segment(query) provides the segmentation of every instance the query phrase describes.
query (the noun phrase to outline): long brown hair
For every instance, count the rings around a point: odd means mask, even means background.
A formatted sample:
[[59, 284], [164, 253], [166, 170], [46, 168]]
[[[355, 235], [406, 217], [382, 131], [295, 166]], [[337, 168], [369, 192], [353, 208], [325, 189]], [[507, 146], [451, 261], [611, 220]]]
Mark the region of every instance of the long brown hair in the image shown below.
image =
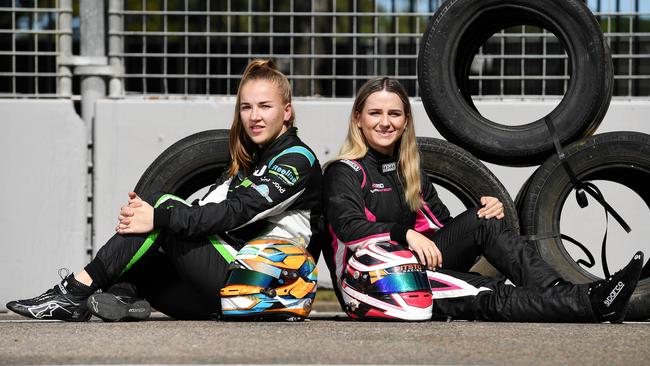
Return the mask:
[[[231, 177], [237, 174], [238, 171], [242, 170], [244, 175], [248, 175], [253, 165], [253, 160], [254, 154], [259, 148], [250, 138], [247, 134], [240, 116], [241, 90], [245, 83], [252, 80], [267, 80], [273, 82], [281, 93], [283, 103], [291, 103], [291, 86], [286, 76], [280, 72], [275, 64], [272, 60], [254, 59], [248, 65], [244, 71], [239, 84], [238, 89], [233, 120], [230, 130], [229, 139], [229, 149], [232, 160], [227, 173]], [[284, 122], [288, 128], [293, 127], [295, 118], [295, 114], [292, 107], [292, 113], [290, 119]]]
[[419, 153], [417, 147], [411, 105], [404, 87], [397, 80], [386, 77], [379, 77], [368, 81], [360, 88], [355, 99], [350, 116], [348, 134], [336, 159], [347, 159], [352, 160], [364, 157], [368, 151], [368, 144], [364, 135], [356, 123], [357, 117], [362, 111], [369, 96], [376, 92], [385, 91], [396, 94], [402, 100], [406, 121], [406, 128], [400, 139], [399, 145], [398, 168], [405, 185], [404, 194], [410, 208], [415, 212], [422, 207], [421, 198], [420, 163]]

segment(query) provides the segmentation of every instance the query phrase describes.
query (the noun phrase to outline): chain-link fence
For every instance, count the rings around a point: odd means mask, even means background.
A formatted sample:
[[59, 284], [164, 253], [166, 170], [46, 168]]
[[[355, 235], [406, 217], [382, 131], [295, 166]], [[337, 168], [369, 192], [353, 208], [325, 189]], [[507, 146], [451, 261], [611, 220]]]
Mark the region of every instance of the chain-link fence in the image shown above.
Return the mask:
[[56, 96], [56, 86], [57, 72], [56, 61], [58, 53], [57, 38], [59, 33], [58, 18], [60, 10], [57, 1], [50, 0], [46, 1], [0, 1], [0, 97], [37, 97]]
[[[109, 23], [107, 35], [118, 43], [110, 42], [107, 55], [111, 62], [121, 64], [113, 69], [116, 77], [122, 79], [126, 95], [149, 96], [234, 95], [242, 69], [252, 57], [273, 58], [292, 81], [295, 96], [351, 97], [364, 81], [375, 75], [388, 75], [399, 78], [412, 96], [419, 96], [416, 68], [420, 39], [429, 19], [443, 1], [437, 0], [327, 0], [221, 0], [205, 1], [183, 0], [108, 0], [107, 15], [119, 21]], [[61, 10], [56, 0], [0, 0], [0, 96], [19, 97], [47, 97], [61, 94], [56, 81], [66, 69], [59, 69], [60, 36], [68, 34], [72, 39], [72, 53], [78, 54], [78, 4], [67, 10]], [[473, 95], [477, 98], [485, 98], [558, 96], [563, 94], [571, 76], [566, 54], [555, 36], [543, 29], [529, 26], [519, 26], [503, 30], [491, 37], [475, 56], [470, 77]], [[627, 98], [650, 96], [650, 4], [636, 0], [591, 0], [586, 2], [594, 12], [611, 47], [615, 73], [614, 96]], [[71, 29], [59, 28], [58, 19], [68, 13], [72, 17]], [[73, 94], [78, 94], [78, 87], [73, 83]]]

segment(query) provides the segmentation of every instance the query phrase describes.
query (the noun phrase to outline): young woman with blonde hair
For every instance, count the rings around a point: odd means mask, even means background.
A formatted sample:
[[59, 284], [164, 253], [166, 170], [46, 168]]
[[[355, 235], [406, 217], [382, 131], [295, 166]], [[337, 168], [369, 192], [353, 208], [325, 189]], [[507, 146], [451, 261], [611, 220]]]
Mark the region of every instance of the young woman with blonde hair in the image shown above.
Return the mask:
[[[177, 319], [206, 319], [220, 315], [220, 290], [224, 284], [229, 263], [246, 242], [258, 237], [269, 235], [282, 238], [302, 240], [307, 246], [312, 238], [315, 220], [320, 214], [321, 167], [313, 152], [297, 137], [289, 81], [270, 60], [252, 60], [244, 72], [239, 87], [230, 136], [229, 147], [232, 159], [230, 166], [197, 205], [189, 205], [170, 195], [157, 195], [144, 200], [130, 191], [128, 205], [121, 208], [115, 235], [101, 248], [94, 259], [76, 275], [61, 276], [62, 282], [36, 298], [9, 302], [7, 306], [10, 310], [31, 318], [87, 321], [92, 314], [109, 321], [145, 319], [149, 313], [149, 305], [146, 301], [134, 298], [136, 291], [158, 310]], [[320, 249], [312, 249], [316, 258]], [[102, 293], [95, 293], [97, 289], [109, 290]]]
[[[481, 207], [472, 208], [454, 218], [439, 198], [434, 187], [420, 168], [412, 111], [407, 94], [399, 81], [384, 77], [370, 80], [360, 88], [351, 111], [347, 137], [336, 160], [326, 166], [323, 183], [323, 210], [332, 237], [331, 244], [323, 249], [342, 305], [349, 315], [357, 318], [374, 319], [385, 318], [422, 319], [421, 315], [410, 317], [409, 310], [418, 311], [428, 305], [435, 315], [457, 318], [509, 321], [602, 321], [621, 322], [640, 273], [644, 255], [638, 252], [628, 266], [611, 278], [591, 284], [574, 285], [563, 280], [557, 272], [542, 260], [538, 253], [515, 232], [503, 224], [503, 205], [494, 197], [481, 197]], [[489, 278], [467, 272], [481, 254], [518, 287], [506, 285], [503, 280]], [[418, 277], [414, 266], [408, 265], [409, 249], [426, 271], [423, 277]], [[425, 287], [426, 296], [422, 296], [422, 281]]]

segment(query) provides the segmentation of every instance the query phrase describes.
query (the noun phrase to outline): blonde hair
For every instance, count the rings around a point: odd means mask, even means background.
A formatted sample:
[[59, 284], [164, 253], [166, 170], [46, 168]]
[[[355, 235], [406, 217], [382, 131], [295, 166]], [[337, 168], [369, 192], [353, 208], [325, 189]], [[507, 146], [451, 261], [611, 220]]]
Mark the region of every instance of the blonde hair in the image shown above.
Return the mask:
[[[248, 65], [244, 71], [239, 84], [237, 94], [234, 115], [229, 136], [229, 149], [232, 160], [227, 172], [228, 176], [232, 177], [242, 170], [244, 175], [248, 175], [253, 165], [254, 154], [259, 148], [250, 138], [247, 134], [240, 116], [241, 92], [243, 85], [249, 81], [254, 80], [267, 80], [273, 82], [281, 93], [283, 103], [291, 103], [291, 86], [286, 76], [280, 71], [272, 60], [254, 59]], [[289, 120], [285, 122], [288, 128], [293, 127], [295, 118], [295, 114], [292, 107], [292, 112]]]
[[386, 91], [398, 95], [403, 104], [406, 121], [406, 128], [400, 139], [398, 147], [398, 167], [399, 173], [404, 182], [404, 188], [405, 199], [412, 211], [416, 212], [422, 207], [421, 196], [420, 161], [415, 132], [411, 107], [406, 91], [398, 81], [387, 77], [381, 77], [370, 80], [363, 85], [358, 92], [354, 102], [350, 116], [348, 133], [339, 154], [336, 159], [346, 159], [351, 160], [363, 158], [368, 153], [368, 144], [364, 135], [356, 123], [357, 116], [362, 112], [368, 97], [375, 92]]

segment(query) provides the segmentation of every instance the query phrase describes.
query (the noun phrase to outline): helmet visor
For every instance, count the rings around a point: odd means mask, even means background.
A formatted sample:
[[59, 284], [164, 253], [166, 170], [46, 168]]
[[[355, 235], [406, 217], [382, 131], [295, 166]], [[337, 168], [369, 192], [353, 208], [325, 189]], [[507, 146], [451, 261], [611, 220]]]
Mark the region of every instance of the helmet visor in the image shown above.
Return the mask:
[[422, 271], [423, 272], [413, 272], [389, 274], [373, 283], [368, 285], [367, 290], [368, 293], [398, 293], [424, 290], [429, 291], [430, 287], [426, 272]]
[[230, 271], [229, 277], [226, 283], [229, 285], [246, 285], [265, 288], [269, 288], [277, 279], [275, 277], [262, 273], [246, 269], [235, 268]]

